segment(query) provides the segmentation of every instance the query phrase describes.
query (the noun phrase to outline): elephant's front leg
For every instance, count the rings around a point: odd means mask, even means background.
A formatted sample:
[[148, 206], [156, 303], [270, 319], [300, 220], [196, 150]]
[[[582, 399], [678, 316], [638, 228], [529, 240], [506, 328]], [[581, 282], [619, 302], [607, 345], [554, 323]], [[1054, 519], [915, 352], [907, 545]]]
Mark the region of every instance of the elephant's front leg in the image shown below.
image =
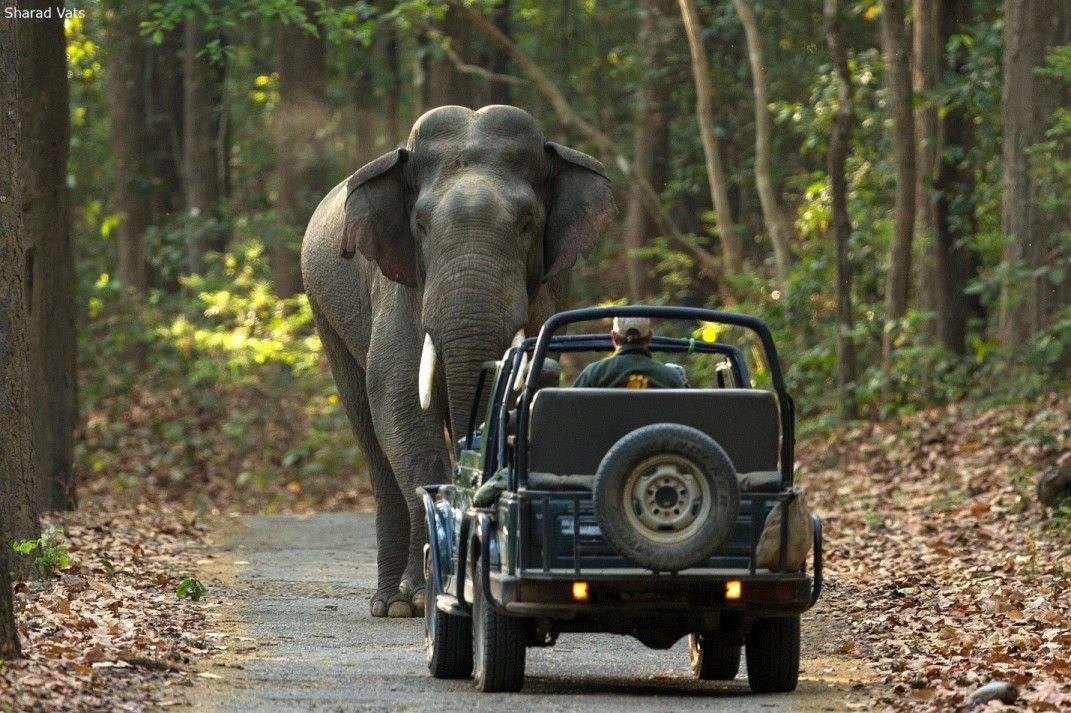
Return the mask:
[[392, 616], [414, 616], [423, 614], [424, 596], [423, 549], [427, 539], [423, 501], [416, 492], [418, 486], [449, 481], [450, 462], [443, 430], [443, 411], [438, 398], [427, 411], [421, 410], [417, 392], [417, 375], [418, 360], [410, 358], [402, 349], [390, 349], [390, 360], [378, 360], [373, 357], [377, 347], [369, 355], [368, 380], [370, 404], [377, 437], [395, 475], [409, 514], [408, 522], [397, 521], [376, 526], [380, 537], [408, 542], [408, 556], [401, 578], [398, 595], [392, 598], [388, 614]]

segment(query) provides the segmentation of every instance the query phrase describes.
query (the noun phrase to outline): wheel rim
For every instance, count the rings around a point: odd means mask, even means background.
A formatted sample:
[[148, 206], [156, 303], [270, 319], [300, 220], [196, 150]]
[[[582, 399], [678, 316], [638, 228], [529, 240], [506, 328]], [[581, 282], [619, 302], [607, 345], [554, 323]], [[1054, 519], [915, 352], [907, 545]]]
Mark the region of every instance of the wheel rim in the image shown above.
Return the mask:
[[710, 512], [713, 500], [710, 483], [696, 464], [687, 458], [670, 454], [663, 454], [643, 460], [628, 474], [623, 491], [625, 511], [631, 526], [644, 537], [659, 544], [674, 544], [687, 540], [702, 528]]

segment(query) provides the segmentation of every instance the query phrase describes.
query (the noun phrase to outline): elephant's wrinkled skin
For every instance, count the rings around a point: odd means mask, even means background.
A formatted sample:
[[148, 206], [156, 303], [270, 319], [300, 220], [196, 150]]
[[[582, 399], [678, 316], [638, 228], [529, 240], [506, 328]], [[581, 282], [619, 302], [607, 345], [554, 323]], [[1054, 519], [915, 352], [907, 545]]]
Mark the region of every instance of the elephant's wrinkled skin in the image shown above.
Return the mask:
[[[566, 295], [569, 270], [617, 213], [603, 166], [589, 155], [546, 141], [529, 114], [512, 106], [488, 106], [475, 112], [455, 105], [430, 110], [415, 123], [406, 148], [393, 151], [364, 166], [325, 197], [310, 220], [302, 247], [302, 278], [345, 410], [366, 459], [375, 496], [378, 545], [378, 589], [371, 602], [373, 616], [410, 616], [422, 612], [424, 522], [421, 502], [414, 491], [418, 485], [448, 481], [451, 455], [444, 425], [454, 434], [462, 434], [481, 362], [500, 357], [519, 329], [532, 335]], [[424, 378], [426, 410], [418, 397], [418, 369], [424, 361], [432, 382]], [[421, 360], [433, 348], [435, 358]]]

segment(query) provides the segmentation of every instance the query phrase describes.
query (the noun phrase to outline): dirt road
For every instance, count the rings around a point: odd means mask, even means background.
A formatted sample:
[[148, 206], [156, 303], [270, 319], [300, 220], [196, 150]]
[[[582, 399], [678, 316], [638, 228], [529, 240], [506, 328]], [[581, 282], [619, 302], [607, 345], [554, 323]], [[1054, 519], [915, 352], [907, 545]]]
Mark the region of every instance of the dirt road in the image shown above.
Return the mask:
[[563, 635], [555, 648], [529, 650], [526, 685], [520, 694], [477, 694], [468, 681], [440, 681], [429, 677], [423, 657], [423, 620], [372, 620], [367, 607], [375, 579], [375, 545], [372, 515], [334, 513], [306, 517], [277, 515], [245, 517], [226, 533], [203, 573], [214, 607], [211, 640], [227, 650], [199, 675], [190, 697], [195, 709], [205, 711], [455, 711], [523, 710], [600, 712], [721, 710], [745, 713], [756, 711], [841, 711], [861, 693], [851, 682], [864, 676], [853, 662], [829, 654], [839, 625], [819, 607], [805, 617], [803, 679], [795, 695], [752, 696], [742, 676], [732, 683], [700, 683], [690, 678], [686, 641], [667, 651], [652, 651], [631, 638], [606, 635]]

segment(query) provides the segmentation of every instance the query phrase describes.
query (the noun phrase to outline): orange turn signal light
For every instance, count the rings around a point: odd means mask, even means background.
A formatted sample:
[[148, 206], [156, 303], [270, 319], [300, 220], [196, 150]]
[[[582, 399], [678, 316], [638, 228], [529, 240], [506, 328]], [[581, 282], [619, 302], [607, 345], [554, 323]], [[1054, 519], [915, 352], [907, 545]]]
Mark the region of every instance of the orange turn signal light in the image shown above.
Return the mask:
[[740, 600], [742, 593], [742, 583], [738, 580], [730, 580], [725, 582], [725, 600]]
[[588, 587], [588, 583], [583, 581], [573, 582], [572, 589], [572, 594], [575, 601], [587, 601], [589, 596]]

